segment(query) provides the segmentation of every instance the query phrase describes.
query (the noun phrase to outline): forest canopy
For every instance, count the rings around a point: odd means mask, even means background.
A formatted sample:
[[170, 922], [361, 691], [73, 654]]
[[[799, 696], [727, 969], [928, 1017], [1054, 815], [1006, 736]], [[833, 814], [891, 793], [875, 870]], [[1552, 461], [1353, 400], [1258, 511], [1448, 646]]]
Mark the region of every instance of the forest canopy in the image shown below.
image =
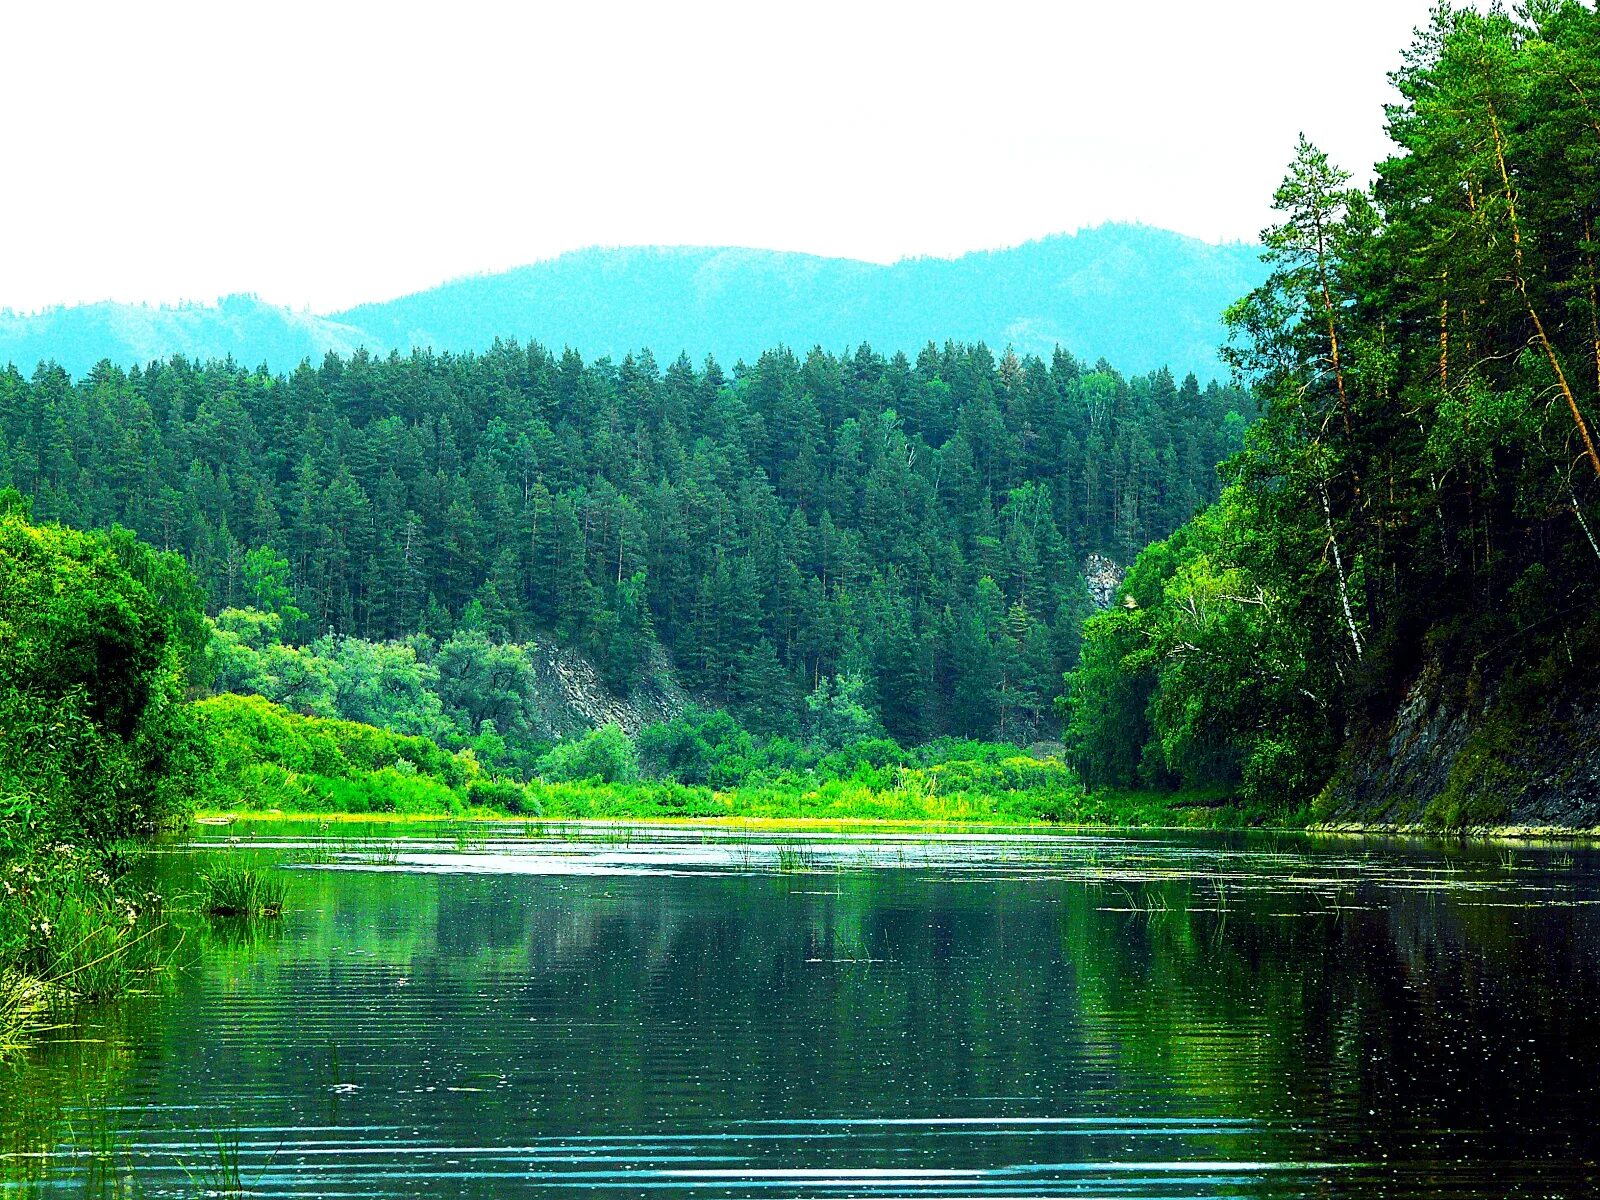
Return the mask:
[[[1026, 739], [1053, 727], [1053, 704], [1090, 605], [1080, 565], [1091, 551], [1123, 561], [1217, 496], [1215, 464], [1240, 446], [1252, 404], [1240, 390], [1158, 372], [1130, 379], [1059, 352], [1049, 361], [952, 343], [916, 357], [775, 350], [729, 371], [680, 359], [662, 371], [649, 354], [586, 363], [577, 353], [500, 342], [484, 354], [330, 357], [287, 374], [176, 359], [125, 372], [106, 363], [76, 382], [56, 366], [0, 373], [0, 477], [33, 497], [38, 515], [85, 528], [119, 523], [189, 561], [237, 655], [212, 667], [249, 673], [262, 653], [289, 672], [303, 666], [265, 647], [319, 642], [331, 657], [366, 654], [381, 668], [437, 670], [434, 654], [483, 642], [464, 669], [481, 669], [491, 648], [547, 638], [585, 653], [620, 694], [667, 661], [689, 691], [763, 735], [799, 733], [811, 695], [854, 679], [883, 731], [907, 744], [944, 734]], [[431, 716], [417, 708], [401, 731], [421, 732]], [[456, 703], [473, 737], [484, 715]], [[378, 649], [336, 648], [351, 637]]]

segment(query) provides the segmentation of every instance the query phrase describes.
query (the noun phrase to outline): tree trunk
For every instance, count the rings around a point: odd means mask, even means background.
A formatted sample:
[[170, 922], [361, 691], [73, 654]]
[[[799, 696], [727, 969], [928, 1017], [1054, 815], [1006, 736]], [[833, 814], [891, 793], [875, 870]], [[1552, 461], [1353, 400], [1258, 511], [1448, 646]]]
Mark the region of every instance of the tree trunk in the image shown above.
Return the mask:
[[1353, 617], [1353, 613], [1349, 597], [1348, 582], [1332, 520], [1330, 504], [1326, 484], [1319, 484], [1319, 494], [1324, 512], [1329, 541], [1335, 566], [1338, 589], [1344, 616], [1358, 662], [1363, 658], [1364, 650], [1362, 640]]
[[1439, 368], [1441, 389], [1448, 389], [1448, 378], [1449, 338], [1448, 327], [1450, 311], [1448, 288], [1449, 272], [1447, 267], [1441, 277], [1441, 300], [1439, 326]]
[[1568, 488], [1572, 511], [1578, 522], [1586, 538], [1597, 558], [1600, 559], [1600, 544], [1597, 544], [1595, 537], [1588, 522], [1584, 516], [1581, 505], [1569, 481]]
[[[1588, 304], [1591, 326], [1591, 339], [1593, 347], [1595, 363], [1597, 392], [1600, 392], [1600, 299], [1597, 295], [1596, 267], [1592, 250], [1586, 249], [1584, 256], [1588, 280]], [[1594, 232], [1592, 216], [1585, 214], [1585, 243], [1592, 246], [1594, 240]]]

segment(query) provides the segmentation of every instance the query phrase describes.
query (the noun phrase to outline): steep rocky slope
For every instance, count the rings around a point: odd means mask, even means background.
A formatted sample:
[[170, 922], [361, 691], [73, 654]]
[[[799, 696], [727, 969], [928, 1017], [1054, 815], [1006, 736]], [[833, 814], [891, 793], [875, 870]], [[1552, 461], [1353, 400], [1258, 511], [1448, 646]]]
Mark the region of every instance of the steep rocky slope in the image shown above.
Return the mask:
[[627, 695], [619, 695], [608, 689], [595, 667], [581, 655], [545, 639], [527, 646], [538, 688], [534, 700], [539, 735], [555, 741], [612, 723], [632, 735], [648, 724], [667, 721], [683, 712], [692, 699], [678, 682], [664, 654], [657, 650], [645, 678]]
[[1337, 774], [1318, 806], [1318, 817], [1330, 824], [1483, 828], [1494, 826], [1579, 829], [1600, 827], [1600, 687], [1549, 686], [1547, 681], [1526, 679], [1483, 686], [1447, 677], [1434, 663], [1418, 675], [1391, 720], [1353, 738]]

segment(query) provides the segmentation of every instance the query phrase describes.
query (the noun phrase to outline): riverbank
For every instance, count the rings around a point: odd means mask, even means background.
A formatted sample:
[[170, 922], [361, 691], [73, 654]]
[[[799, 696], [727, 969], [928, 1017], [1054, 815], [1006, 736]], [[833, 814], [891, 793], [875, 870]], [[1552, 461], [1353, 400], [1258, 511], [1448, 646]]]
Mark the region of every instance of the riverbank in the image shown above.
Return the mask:
[[1527, 844], [1600, 842], [1600, 829], [1551, 826], [1496, 825], [1449, 828], [1413, 823], [1239, 823], [1226, 809], [1190, 802], [1161, 804], [1163, 797], [1140, 794], [1120, 797], [1125, 811], [1140, 811], [1146, 820], [1068, 822], [1015, 818], [949, 820], [868, 816], [773, 816], [738, 814], [714, 816], [651, 815], [590, 817], [533, 816], [483, 808], [458, 813], [332, 812], [234, 809], [209, 809], [193, 813], [191, 824], [219, 831], [238, 825], [314, 825], [324, 827], [448, 826], [465, 822], [556, 828], [571, 827], [601, 829], [644, 825], [758, 831], [775, 833], [868, 830], [920, 832], [957, 832], [990, 829], [1023, 832], [1174, 832], [1249, 828], [1348, 838], [1404, 838], [1434, 841], [1514, 842]]
[[452, 823], [463, 820], [558, 825], [675, 824], [689, 826], [807, 830], [825, 827], [870, 828], [968, 829], [983, 826], [1046, 829], [1212, 829], [1238, 826], [1238, 813], [1208, 794], [1133, 792], [1068, 793], [1043, 799], [1036, 794], [972, 791], [943, 795], [905, 787], [830, 786], [809, 790], [765, 787], [724, 791], [693, 789], [695, 804], [674, 806], [660, 802], [691, 790], [667, 785], [537, 784], [546, 802], [540, 812], [511, 812], [490, 806], [474, 806], [451, 812], [369, 812], [208, 807], [192, 815], [198, 825], [217, 827], [226, 821], [315, 822], [331, 825], [362, 824]]
[[1335, 822], [1310, 824], [1304, 828], [1309, 833], [1356, 838], [1403, 837], [1445, 840], [1536, 842], [1581, 842], [1600, 841], [1600, 826], [1583, 828], [1545, 825], [1479, 825], [1448, 827], [1418, 823], [1386, 823]]

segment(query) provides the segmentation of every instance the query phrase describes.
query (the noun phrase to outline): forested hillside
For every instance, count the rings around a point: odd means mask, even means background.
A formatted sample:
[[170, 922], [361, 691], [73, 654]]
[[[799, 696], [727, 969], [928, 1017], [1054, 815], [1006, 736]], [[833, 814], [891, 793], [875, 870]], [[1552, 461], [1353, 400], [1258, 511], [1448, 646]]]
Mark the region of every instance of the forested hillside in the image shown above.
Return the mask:
[[1441, 8], [1407, 54], [1389, 127], [1399, 149], [1365, 192], [1304, 140], [1276, 199], [1282, 221], [1264, 234], [1272, 276], [1230, 311], [1233, 356], [1267, 402], [1219, 504], [1143, 555], [1127, 580], [1127, 605], [1093, 619], [1070, 701], [1072, 743], [1091, 780], [1238, 784], [1264, 805], [1322, 796], [1325, 813], [1465, 823], [1515, 819], [1593, 824], [1599, 761], [1600, 466], [1593, 425], [1600, 412], [1600, 239], [1600, 14], [1574, 2], [1532, 3], [1521, 15]]
[[915, 353], [931, 340], [981, 341], [1048, 358], [1059, 345], [1081, 356], [1105, 356], [1126, 371], [1144, 372], [1167, 366], [1179, 377], [1193, 370], [1203, 381], [1227, 376], [1217, 357], [1222, 309], [1263, 278], [1255, 247], [1209, 244], [1168, 231], [1141, 226], [1109, 225], [1000, 250], [881, 264], [792, 253], [724, 247], [594, 248], [496, 274], [464, 278], [400, 298], [323, 315], [288, 310], [248, 296], [233, 296], [214, 306], [158, 307], [105, 303], [55, 309], [28, 316], [0, 313], [0, 358], [26, 366], [50, 359], [79, 374], [106, 358], [127, 368], [180, 354], [192, 359], [226, 358], [283, 371], [328, 352], [479, 351], [500, 336], [617, 358], [647, 345], [666, 363], [685, 351], [693, 361], [750, 362], [775, 345], [820, 346], [839, 352], [867, 341], [883, 353]]
[[271, 616], [270, 628], [237, 615], [223, 622], [235, 645], [332, 636], [380, 642], [424, 633], [403, 652], [434, 660], [440, 643], [467, 628], [479, 646], [457, 669], [495, 675], [489, 645], [544, 637], [587, 653], [611, 688], [625, 694], [649, 674], [662, 649], [694, 695], [731, 708], [756, 732], [797, 732], [807, 697], [855, 687], [890, 734], [907, 743], [942, 734], [1027, 736], [1048, 725], [1063, 671], [1073, 660], [1088, 600], [1078, 563], [1093, 550], [1124, 561], [1215, 496], [1215, 463], [1240, 446], [1249, 402], [1237, 392], [1160, 372], [1130, 379], [1059, 352], [1050, 362], [953, 344], [905, 356], [768, 353], [738, 373], [678, 360], [662, 371], [648, 353], [614, 362], [500, 343], [482, 355], [336, 358], [283, 375], [178, 359], [127, 372], [105, 365], [75, 382], [56, 366], [0, 374], [0, 477], [34, 498], [37, 516], [91, 528], [118, 522], [189, 559], [215, 610], [247, 606]]

